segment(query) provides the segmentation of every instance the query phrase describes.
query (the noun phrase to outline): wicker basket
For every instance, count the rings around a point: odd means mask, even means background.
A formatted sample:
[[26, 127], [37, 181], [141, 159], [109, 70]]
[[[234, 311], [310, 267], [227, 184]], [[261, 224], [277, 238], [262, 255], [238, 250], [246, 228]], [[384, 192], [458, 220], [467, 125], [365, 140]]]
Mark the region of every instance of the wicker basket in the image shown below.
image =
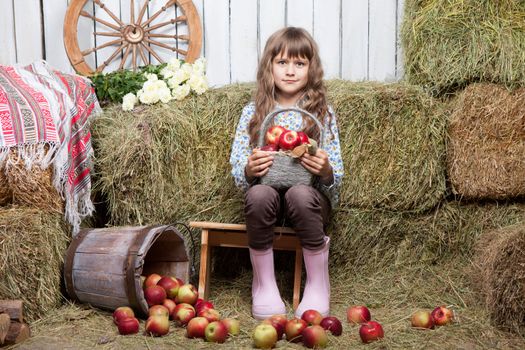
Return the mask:
[[[268, 185], [277, 189], [282, 189], [289, 188], [295, 185], [301, 184], [306, 185], [313, 185], [316, 177], [301, 165], [299, 158], [294, 158], [287, 153], [279, 151], [274, 154], [274, 161], [267, 174], [260, 179], [260, 184]], [[266, 133], [272, 122], [274, 117], [280, 113], [290, 111], [300, 112], [304, 116], [310, 117], [316, 124], [320, 132], [320, 142], [319, 147], [323, 147], [324, 131], [322, 126], [318, 119], [313, 115], [305, 110], [293, 107], [295, 108], [290, 108], [278, 109], [271, 112], [264, 119], [262, 124], [258, 142], [258, 147], [263, 147]]]

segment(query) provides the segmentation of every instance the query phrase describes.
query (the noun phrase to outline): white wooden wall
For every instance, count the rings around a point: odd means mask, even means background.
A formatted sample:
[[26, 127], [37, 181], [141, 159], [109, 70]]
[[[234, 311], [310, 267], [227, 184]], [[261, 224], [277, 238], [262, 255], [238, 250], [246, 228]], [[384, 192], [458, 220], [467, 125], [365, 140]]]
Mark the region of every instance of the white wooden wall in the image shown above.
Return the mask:
[[[399, 80], [403, 76], [399, 36], [404, 0], [193, 0], [200, 15], [204, 33], [202, 53], [208, 60], [208, 78], [211, 85], [222, 85], [235, 82], [255, 81], [257, 63], [267, 38], [276, 30], [284, 26], [300, 26], [311, 32], [319, 45], [326, 78], [341, 78], [356, 81], [368, 80], [389, 81]], [[42, 58], [58, 69], [73, 72], [63, 46], [63, 18], [70, 0], [0, 0], [0, 64], [26, 64]], [[79, 38], [81, 49], [94, 47], [93, 28], [104, 32], [108, 29], [99, 24], [95, 24], [83, 16], [79, 22]], [[102, 0], [123, 21], [129, 20], [130, 0]], [[86, 58], [92, 67], [104, 61], [115, 49], [105, 49]], [[150, 0], [148, 13], [152, 14], [168, 0]], [[171, 9], [152, 23], [157, 23], [176, 16], [176, 9]], [[84, 8], [100, 18], [110, 18], [96, 6]], [[167, 27], [165, 32], [180, 33], [188, 32], [185, 25]], [[113, 38], [97, 37], [96, 46]], [[162, 49], [162, 59], [168, 58], [172, 53]], [[136, 13], [144, 0], [136, 0]], [[110, 69], [118, 69], [118, 63], [112, 63]]]

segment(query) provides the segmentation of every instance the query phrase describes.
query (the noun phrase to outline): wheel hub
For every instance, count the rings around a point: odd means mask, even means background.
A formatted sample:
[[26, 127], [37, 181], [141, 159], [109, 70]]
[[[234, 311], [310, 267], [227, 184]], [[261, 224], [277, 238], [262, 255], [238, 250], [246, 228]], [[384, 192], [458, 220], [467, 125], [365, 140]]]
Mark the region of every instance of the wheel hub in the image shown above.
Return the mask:
[[124, 38], [127, 42], [135, 44], [139, 43], [143, 40], [144, 36], [144, 32], [143, 27], [131, 24], [125, 27], [122, 32]]

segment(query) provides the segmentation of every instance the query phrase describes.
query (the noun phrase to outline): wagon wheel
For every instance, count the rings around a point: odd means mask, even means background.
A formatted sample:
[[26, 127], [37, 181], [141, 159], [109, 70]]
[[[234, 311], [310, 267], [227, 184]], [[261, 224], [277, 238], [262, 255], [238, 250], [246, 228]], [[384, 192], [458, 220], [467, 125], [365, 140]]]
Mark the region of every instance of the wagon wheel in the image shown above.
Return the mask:
[[[136, 15], [135, 0], [130, 0], [130, 22], [126, 23], [115, 15], [116, 11], [111, 11], [102, 0], [72, 0], [67, 10], [64, 25], [64, 41], [67, 54], [72, 65], [77, 72], [84, 75], [91, 75], [97, 72], [101, 72], [112, 62], [116, 62], [120, 60], [119, 69], [124, 69], [129, 58], [132, 66], [135, 71], [141, 61], [144, 66], [148, 64], [149, 54], [162, 63], [163, 61], [159, 55], [159, 50], [176, 52], [184, 57], [185, 61], [191, 63], [200, 56], [202, 33], [198, 12], [191, 0], [165, 0], [165, 4], [147, 18], [145, 15], [151, 0], [144, 0]], [[113, 39], [100, 45], [83, 50], [79, 47], [78, 32], [79, 18], [82, 16], [99, 23], [107, 29], [107, 31], [93, 31], [94, 37], [109, 37]], [[85, 57], [105, 49], [109, 50], [111, 53], [106, 60], [95, 69], [87, 63]], [[159, 22], [155, 20], [172, 5], [182, 11], [182, 14], [167, 21]], [[174, 26], [178, 24], [186, 24], [188, 28], [188, 34], [175, 35], [156, 32], [166, 29], [170, 25]], [[103, 19], [85, 10], [87, 4], [89, 8], [93, 8], [104, 12], [109, 19]], [[187, 42], [187, 49], [178, 48], [178, 42]], [[174, 40], [173, 44], [158, 40], [170, 40]]]

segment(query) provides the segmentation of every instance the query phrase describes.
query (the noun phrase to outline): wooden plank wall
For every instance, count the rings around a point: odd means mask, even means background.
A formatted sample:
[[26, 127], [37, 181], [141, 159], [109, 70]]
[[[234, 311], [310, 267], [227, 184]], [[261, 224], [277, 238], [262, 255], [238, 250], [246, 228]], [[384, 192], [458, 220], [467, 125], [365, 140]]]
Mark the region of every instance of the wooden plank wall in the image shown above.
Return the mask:
[[[399, 36], [404, 0], [192, 0], [200, 15], [204, 35], [201, 53], [208, 59], [208, 77], [210, 84], [216, 86], [237, 82], [255, 81], [257, 63], [268, 37], [276, 30], [284, 26], [300, 26], [312, 33], [320, 48], [326, 78], [341, 78], [356, 81], [370, 80], [383, 81], [399, 80], [403, 76], [402, 54], [399, 42]], [[63, 44], [63, 19], [70, 0], [0, 0], [3, 9], [0, 13], [0, 64], [26, 64], [38, 59], [45, 59], [54, 67], [68, 72], [72, 72]], [[93, 30], [108, 31], [103, 25], [82, 17], [79, 21], [79, 45], [84, 50], [114, 39], [110, 37], [92, 36]], [[103, 0], [104, 4], [125, 23], [130, 19], [130, 0]], [[115, 48], [107, 48], [86, 57], [88, 63], [93, 67], [100, 65], [111, 55]], [[84, 10], [106, 20], [112, 21], [108, 15], [89, 0]], [[171, 19], [181, 14], [179, 9], [172, 7], [152, 22], [157, 23]], [[187, 34], [186, 24], [165, 27], [163, 34]], [[153, 14], [165, 4], [168, 0], [150, 0], [146, 16]], [[168, 50], [156, 50], [164, 60], [174, 55]], [[136, 16], [144, 0], [135, 0]], [[119, 62], [111, 62], [108, 70], [118, 69]], [[153, 63], [158, 63], [155, 58], [148, 54], [148, 59]], [[180, 41], [179, 48], [184, 49], [187, 45]], [[158, 41], [168, 42], [162, 38]]]

